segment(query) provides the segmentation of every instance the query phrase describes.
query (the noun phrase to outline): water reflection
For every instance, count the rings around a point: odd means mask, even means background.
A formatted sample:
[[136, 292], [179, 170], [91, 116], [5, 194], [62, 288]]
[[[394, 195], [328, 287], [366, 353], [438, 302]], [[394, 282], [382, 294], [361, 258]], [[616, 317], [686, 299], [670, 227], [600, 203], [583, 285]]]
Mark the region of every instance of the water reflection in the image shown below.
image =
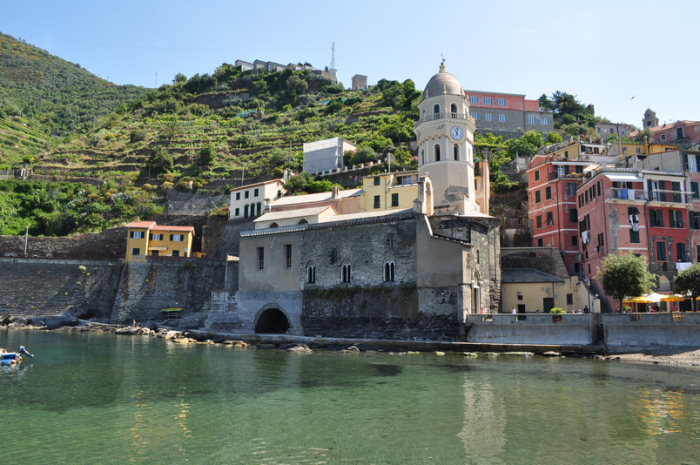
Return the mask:
[[465, 374], [462, 387], [464, 395], [464, 426], [458, 437], [463, 441], [465, 451], [470, 463], [477, 464], [490, 464], [497, 465], [507, 463], [500, 459], [505, 443], [505, 429], [506, 423], [504, 401], [495, 396], [493, 388], [488, 380], [484, 380], [477, 385], [471, 378], [470, 374]]

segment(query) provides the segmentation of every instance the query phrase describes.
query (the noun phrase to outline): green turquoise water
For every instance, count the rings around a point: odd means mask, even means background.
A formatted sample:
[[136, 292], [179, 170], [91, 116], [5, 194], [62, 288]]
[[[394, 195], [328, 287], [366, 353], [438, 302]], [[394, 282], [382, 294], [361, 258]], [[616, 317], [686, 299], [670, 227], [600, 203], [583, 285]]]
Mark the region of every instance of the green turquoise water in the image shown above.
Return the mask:
[[239, 350], [213, 345], [176, 345], [157, 339], [114, 335], [1, 331], [0, 347], [16, 348], [21, 343], [37, 356], [17, 368], [0, 370], [0, 388], [4, 395], [0, 407], [0, 464], [110, 464], [134, 462], [148, 464], [681, 464], [700, 464], [700, 370], [575, 359], [525, 358], [511, 356], [481, 357], [320, 352], [305, 354], [257, 350]]

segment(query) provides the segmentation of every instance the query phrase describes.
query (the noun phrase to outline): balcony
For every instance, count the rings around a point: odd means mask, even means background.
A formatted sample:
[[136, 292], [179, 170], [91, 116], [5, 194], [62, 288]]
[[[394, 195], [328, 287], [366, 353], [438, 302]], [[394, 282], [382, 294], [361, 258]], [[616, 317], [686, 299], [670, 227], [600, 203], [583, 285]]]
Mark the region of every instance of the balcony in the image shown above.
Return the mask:
[[606, 200], [616, 200], [639, 201], [646, 201], [645, 193], [643, 189], [611, 188], [606, 193]]
[[657, 190], [648, 191], [646, 196], [646, 200], [650, 202], [669, 203], [674, 203], [687, 204], [692, 202], [691, 197], [692, 194], [686, 192], [669, 190], [663, 190], [655, 189]]
[[414, 123], [414, 128], [425, 122], [436, 120], [446, 119], [469, 120], [473, 122], [473, 118], [468, 114], [446, 112], [440, 113], [435, 113], [427, 115], [423, 117]]

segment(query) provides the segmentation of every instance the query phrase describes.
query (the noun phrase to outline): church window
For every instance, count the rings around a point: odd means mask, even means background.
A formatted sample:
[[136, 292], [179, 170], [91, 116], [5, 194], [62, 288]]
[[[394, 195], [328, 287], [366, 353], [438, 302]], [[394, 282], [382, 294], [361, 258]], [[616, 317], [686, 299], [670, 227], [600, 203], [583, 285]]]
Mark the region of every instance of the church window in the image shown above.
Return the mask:
[[285, 244], [284, 248], [285, 250], [285, 268], [291, 268], [292, 266], [292, 245], [290, 244]]
[[384, 281], [387, 282], [394, 282], [395, 280], [395, 263], [393, 260], [389, 260], [385, 263], [384, 268]]
[[351, 265], [349, 262], [345, 262], [342, 264], [341, 271], [341, 279], [342, 283], [351, 283]]
[[454, 154], [454, 160], [459, 160], [459, 146], [458, 144], [454, 144], [453, 150]]
[[273, 222], [272, 224], [271, 222], [270, 228], [277, 228], [278, 226], [279, 225], [275, 222]]
[[435, 160], [436, 162], [440, 161], [440, 146], [441, 145], [437, 144], [435, 146]]
[[389, 249], [393, 250], [394, 248], [394, 234], [389, 234], [387, 238], [387, 245]]
[[424, 149], [421, 149], [421, 165], [425, 164], [425, 158]]
[[433, 108], [433, 113], [435, 114], [439, 114], [440, 112], [440, 108], [439, 104], [435, 104]]
[[315, 266], [312, 262], [307, 265], [307, 283], [315, 283], [316, 281], [316, 271]]
[[307, 225], [308, 223], [308, 221], [307, 220], [302, 218], [298, 223], [298, 225]]
[[263, 247], [259, 247], [257, 248], [258, 260], [258, 269], [262, 270], [263, 268], [264, 270], [264, 249]]
[[451, 113], [453, 113], [453, 115], [451, 116], [455, 117], [458, 112], [457, 109], [457, 105], [453, 103], [452, 105], [451, 103]]

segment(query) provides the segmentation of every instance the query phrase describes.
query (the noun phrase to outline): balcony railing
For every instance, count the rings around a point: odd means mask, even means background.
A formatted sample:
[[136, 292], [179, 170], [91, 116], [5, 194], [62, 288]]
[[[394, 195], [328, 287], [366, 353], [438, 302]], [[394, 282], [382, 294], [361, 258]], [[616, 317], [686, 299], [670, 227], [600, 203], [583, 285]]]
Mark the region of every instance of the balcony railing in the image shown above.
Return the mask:
[[646, 200], [644, 191], [642, 188], [638, 189], [612, 188], [607, 191], [606, 198], [607, 199], [644, 201]]
[[664, 190], [660, 190], [646, 191], [642, 189], [611, 188], [606, 191], [606, 200], [618, 200], [643, 201], [667, 203], [675, 203], [686, 204], [692, 202], [691, 193], [678, 191]]
[[469, 114], [446, 112], [440, 113], [435, 113], [427, 115], [423, 117], [413, 125], [417, 127], [420, 123], [441, 119], [449, 119], [470, 120], [474, 121]]
[[656, 202], [679, 203], [685, 204], [691, 202], [689, 193], [685, 192], [668, 190], [657, 190], [659, 189], [647, 192], [647, 200], [651, 202]]

